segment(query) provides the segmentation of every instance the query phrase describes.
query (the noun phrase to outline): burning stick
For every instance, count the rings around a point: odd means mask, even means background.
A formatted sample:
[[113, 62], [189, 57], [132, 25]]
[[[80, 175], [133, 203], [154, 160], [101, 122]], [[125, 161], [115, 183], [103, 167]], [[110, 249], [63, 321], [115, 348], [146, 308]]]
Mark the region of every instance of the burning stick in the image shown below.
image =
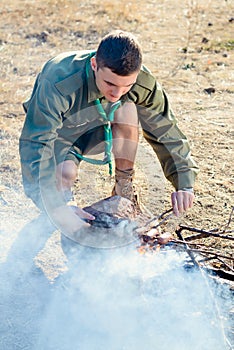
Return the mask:
[[[143, 241], [145, 243], [147, 243], [152, 246], [155, 246], [155, 244], [164, 245], [171, 241], [173, 237], [171, 233], [167, 232], [161, 233], [160, 228], [160, 226], [164, 223], [171, 217], [172, 217], [173, 213], [171, 213], [173, 209], [171, 208], [158, 216], [151, 219], [146, 222], [143, 227], [138, 228], [137, 227], [136, 232]], [[160, 223], [158, 220], [160, 220], [161, 219]]]

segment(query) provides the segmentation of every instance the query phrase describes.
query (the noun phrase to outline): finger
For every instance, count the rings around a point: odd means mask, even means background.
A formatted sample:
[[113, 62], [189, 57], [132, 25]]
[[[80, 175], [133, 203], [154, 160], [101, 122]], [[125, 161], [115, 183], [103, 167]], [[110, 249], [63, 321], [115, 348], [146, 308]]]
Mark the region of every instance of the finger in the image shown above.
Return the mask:
[[190, 199], [190, 193], [184, 191], [180, 193], [180, 194], [182, 198], [183, 207], [181, 208], [183, 211], [183, 212], [187, 210], [190, 206], [190, 202], [189, 197]]
[[177, 205], [179, 213], [183, 213], [184, 211], [184, 204], [185, 206], [184, 197], [184, 193], [181, 191], [177, 191], [176, 194]]
[[179, 216], [179, 213], [177, 201], [176, 192], [173, 192], [171, 195], [171, 201], [173, 209], [173, 211], [174, 215]]
[[81, 210], [81, 214], [80, 217], [84, 219], [93, 220], [95, 220], [95, 216], [94, 216], [91, 214], [83, 210]]
[[183, 207], [184, 211], [186, 211], [190, 208], [192, 207], [194, 198], [194, 194], [190, 192], [186, 191], [184, 191], [182, 192], [183, 198]]
[[82, 219], [93, 220], [95, 220], [95, 216], [94, 216], [91, 214], [87, 212], [82, 209], [77, 207], [73, 207], [74, 212]]
[[189, 208], [192, 208], [194, 200], [195, 197], [193, 193], [190, 193], [189, 200]]

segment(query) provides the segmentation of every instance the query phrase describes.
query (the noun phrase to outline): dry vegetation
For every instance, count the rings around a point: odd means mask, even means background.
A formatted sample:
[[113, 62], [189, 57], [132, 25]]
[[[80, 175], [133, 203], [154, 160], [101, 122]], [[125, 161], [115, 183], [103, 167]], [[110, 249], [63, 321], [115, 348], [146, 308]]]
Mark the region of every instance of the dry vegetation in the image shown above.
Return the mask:
[[[18, 139], [24, 119], [21, 103], [30, 94], [36, 75], [45, 61], [63, 51], [96, 48], [99, 39], [110, 30], [120, 28], [135, 33], [143, 47], [145, 64], [154, 72], [168, 93], [181, 128], [189, 138], [193, 155], [201, 169], [196, 185], [196, 201], [193, 209], [179, 220], [180, 223], [209, 230], [224, 227], [227, 222], [233, 205], [234, 182], [233, 173], [233, 118], [232, 114], [233, 98], [233, 51], [234, 47], [233, 32], [233, 2], [229, 0], [181, 0], [157, 0], [127, 2], [123, 0], [102, 1], [48, 0], [39, 1], [31, 0], [1, 0], [0, 40], [1, 70], [0, 93], [1, 118], [0, 122], [1, 130], [0, 140], [1, 144], [1, 170], [0, 201], [4, 224], [2, 237], [11, 241], [22, 226], [39, 212], [23, 194], [18, 153]], [[93, 184], [87, 182], [87, 178], [79, 182], [79, 204], [89, 205], [93, 199], [100, 199], [110, 191], [111, 186], [106, 180], [107, 174], [105, 169], [89, 169], [85, 170], [96, 178], [95, 187], [95, 197], [86, 197], [87, 189], [93, 189]], [[139, 177], [138, 182], [142, 182], [142, 199], [154, 214], [159, 214], [159, 202], [157, 198], [156, 180], [150, 166], [149, 172]], [[231, 241], [218, 239], [205, 240], [226, 254], [232, 254]], [[169, 196], [171, 188], [167, 183], [164, 195], [164, 208], [170, 207]], [[148, 166], [154, 157], [147, 151]], [[144, 175], [148, 178], [149, 186], [144, 185]], [[139, 147], [139, 160], [142, 152], [145, 147]], [[213, 88], [207, 93], [204, 89]], [[233, 229], [232, 221], [229, 229]]]

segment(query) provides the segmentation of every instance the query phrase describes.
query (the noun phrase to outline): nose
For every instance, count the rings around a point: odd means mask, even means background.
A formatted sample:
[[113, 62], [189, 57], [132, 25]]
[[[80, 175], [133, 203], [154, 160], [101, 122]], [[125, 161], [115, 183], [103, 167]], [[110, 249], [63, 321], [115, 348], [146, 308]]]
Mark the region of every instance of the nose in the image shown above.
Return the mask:
[[111, 92], [112, 96], [116, 98], [117, 98], [121, 97], [122, 93], [122, 89], [119, 87], [114, 87]]

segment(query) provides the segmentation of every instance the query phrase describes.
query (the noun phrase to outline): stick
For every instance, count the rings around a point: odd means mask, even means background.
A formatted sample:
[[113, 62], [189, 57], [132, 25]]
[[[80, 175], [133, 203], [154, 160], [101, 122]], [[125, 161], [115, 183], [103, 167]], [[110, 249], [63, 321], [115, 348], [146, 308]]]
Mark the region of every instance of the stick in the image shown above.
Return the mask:
[[211, 254], [218, 258], [219, 257], [231, 260], [232, 261], [234, 261], [234, 258], [220, 254], [218, 254], [218, 253], [207, 250], [198, 249], [190, 248], [191, 251], [194, 252], [200, 253]]
[[[161, 214], [157, 216], [154, 217], [146, 222], [144, 226], [148, 226], [151, 223], [156, 220], [163, 219], [163, 222], [173, 215], [171, 212], [173, 211], [173, 208], [169, 208], [171, 209], [167, 210]], [[170, 215], [164, 216], [167, 214], [168, 214]], [[169, 214], [170, 212], [171, 214]], [[161, 226], [161, 223], [160, 224]]]
[[[151, 223], [157, 220], [161, 219], [161, 221], [155, 225], [149, 227], [152, 229], [154, 228], [155, 229], [162, 225], [164, 222], [174, 215], [175, 214], [171, 213], [173, 209], [173, 208], [172, 208], [168, 210], [156, 217], [156, 216], [149, 220], [141, 227], [136, 229], [136, 232], [139, 233], [144, 232]], [[168, 214], [169, 213], [171, 214]], [[169, 215], [166, 215], [167, 214]]]
[[234, 271], [233, 267], [228, 264], [222, 259], [218, 257], [217, 258], [218, 260], [233, 272], [234, 272]]
[[[230, 257], [218, 254], [219, 253], [213, 252], [211, 254], [211, 252], [204, 250], [196, 249], [198, 250], [194, 249], [190, 249], [193, 251], [193, 250], [202, 253], [204, 256], [204, 253], [215, 255], [212, 257], [206, 257], [205, 259], [198, 261], [201, 262], [206, 261], [214, 259], [218, 259], [220, 261], [227, 267], [234, 272], [234, 271], [233, 267], [229, 265], [223, 260], [220, 258], [223, 258], [231, 260], [234, 262], [234, 259]], [[184, 241], [174, 239], [170, 242], [178, 243], [179, 244], [183, 244], [184, 246]], [[205, 244], [187, 243], [188, 245], [201, 246], [206, 246]]]
[[[203, 243], [194, 243], [190, 242], [192, 243], [189, 242], [189, 244], [186, 240], [187, 245], [191, 246], [190, 245], [201, 247], [200, 246], [208, 247], [207, 246], [207, 245]], [[171, 242], [177, 243], [180, 244], [184, 244], [184, 241], [176, 239], [172, 239]]]
[[228, 222], [223, 231], [222, 230], [223, 233], [226, 232], [226, 231], [229, 226], [231, 222], [234, 211], [234, 206], [233, 206], [230, 214]]
[[188, 241], [196, 239], [205, 238], [210, 236], [217, 237], [230, 240], [234, 240], [234, 237], [233, 237], [229, 235], [224, 235], [219, 233], [215, 233], [210, 231], [207, 231], [200, 229], [195, 228], [182, 225], [180, 225], [180, 231], [185, 230], [193, 232], [200, 233], [197, 235], [189, 236], [184, 239], [187, 241]]
[[175, 231], [180, 240], [184, 242], [184, 246], [195, 267], [199, 269], [200, 269], [199, 263], [197, 261], [193, 253], [188, 245], [184, 239], [181, 233], [181, 228], [179, 228], [179, 229]]

